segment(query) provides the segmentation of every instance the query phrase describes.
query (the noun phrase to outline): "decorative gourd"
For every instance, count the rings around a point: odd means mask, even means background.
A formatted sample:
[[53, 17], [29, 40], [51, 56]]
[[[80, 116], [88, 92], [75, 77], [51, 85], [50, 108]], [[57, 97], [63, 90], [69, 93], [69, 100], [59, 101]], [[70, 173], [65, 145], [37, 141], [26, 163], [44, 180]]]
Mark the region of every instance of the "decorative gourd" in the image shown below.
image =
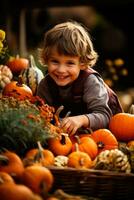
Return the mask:
[[99, 129], [95, 131], [90, 134], [90, 135], [94, 140], [96, 143], [98, 147], [98, 152], [100, 153], [101, 151], [113, 149], [117, 149], [118, 147], [118, 142], [116, 138], [111, 132], [110, 130], [106, 129]]
[[110, 119], [109, 128], [111, 131], [119, 141], [122, 141], [127, 142], [131, 140], [134, 140], [134, 114], [124, 113], [119, 113], [115, 115]]
[[29, 60], [29, 67], [27, 69], [23, 70], [21, 74], [22, 74], [23, 82], [30, 87], [33, 93], [34, 96], [36, 93], [37, 87], [39, 83], [44, 76], [43, 72], [36, 66], [35, 61], [33, 55], [30, 55]]
[[29, 98], [33, 96], [32, 91], [28, 86], [22, 83], [22, 78], [20, 77], [19, 76], [18, 81], [12, 81], [5, 86], [2, 93], [4, 96], [10, 96], [20, 99], [25, 99]]
[[12, 73], [20, 73], [20, 72], [28, 67], [29, 62], [27, 58], [23, 58], [18, 55], [15, 56], [17, 57], [14, 57], [10, 58], [8, 62], [7, 61], [7, 66], [11, 69]]
[[6, 84], [10, 83], [13, 77], [13, 75], [9, 67], [5, 65], [0, 65], [0, 88], [3, 89], [6, 85]]

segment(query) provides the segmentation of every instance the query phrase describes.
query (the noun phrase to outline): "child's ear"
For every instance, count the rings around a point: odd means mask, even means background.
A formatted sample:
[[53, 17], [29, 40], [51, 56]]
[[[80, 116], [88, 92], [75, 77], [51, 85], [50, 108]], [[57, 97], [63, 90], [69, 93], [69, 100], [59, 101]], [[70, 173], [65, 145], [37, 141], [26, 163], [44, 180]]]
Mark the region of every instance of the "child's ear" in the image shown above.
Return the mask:
[[83, 70], [87, 69], [87, 65], [83, 64], [85, 63], [80, 63], [80, 69]]

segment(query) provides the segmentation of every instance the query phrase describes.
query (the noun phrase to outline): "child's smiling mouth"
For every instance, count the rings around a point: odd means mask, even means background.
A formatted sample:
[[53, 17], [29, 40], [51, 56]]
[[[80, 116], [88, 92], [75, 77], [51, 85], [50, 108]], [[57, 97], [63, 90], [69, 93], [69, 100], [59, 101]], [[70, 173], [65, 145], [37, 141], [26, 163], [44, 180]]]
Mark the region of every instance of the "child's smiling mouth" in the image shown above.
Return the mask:
[[70, 77], [67, 75], [68, 76], [59, 75], [55, 75], [58, 80], [65, 80]]

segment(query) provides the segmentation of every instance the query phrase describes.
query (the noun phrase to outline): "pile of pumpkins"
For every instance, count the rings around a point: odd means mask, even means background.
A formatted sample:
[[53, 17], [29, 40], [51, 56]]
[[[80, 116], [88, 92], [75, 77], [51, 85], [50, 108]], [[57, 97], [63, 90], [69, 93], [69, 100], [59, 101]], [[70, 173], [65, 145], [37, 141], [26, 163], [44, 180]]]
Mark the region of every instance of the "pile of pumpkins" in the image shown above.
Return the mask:
[[[58, 137], [50, 138], [48, 139], [46, 148], [42, 146], [39, 140], [37, 143], [37, 148], [29, 149], [23, 157], [20, 156], [14, 152], [7, 150], [1, 152], [0, 157], [0, 195], [3, 200], [10, 200], [8, 199], [21, 200], [23, 199], [28, 200], [51, 200], [55, 198], [54, 200], [58, 200], [51, 192], [54, 182], [54, 176], [51, 170], [52, 167], [69, 168], [74, 168], [77, 170], [90, 169], [94, 170], [99, 169], [115, 171], [129, 173], [131, 172], [131, 166], [128, 158], [126, 154], [122, 152], [119, 148], [119, 140], [126, 142], [126, 149], [130, 149], [134, 150], [134, 139], [133, 132], [134, 134], [132, 123], [133, 125], [133, 114], [119, 113], [111, 118], [109, 129], [99, 129], [88, 134], [84, 133], [80, 135], [70, 136], [65, 133], [61, 130]], [[122, 126], [119, 126], [119, 120], [121, 120]], [[128, 119], [128, 123], [124, 122]], [[102, 163], [104, 164], [102, 169]]]
[[[59, 137], [53, 138], [48, 138], [48, 144], [47, 148], [42, 146], [38, 140], [37, 144], [37, 148], [29, 149], [23, 157], [19, 156], [17, 153], [7, 150], [1, 152], [0, 157], [0, 195], [3, 200], [10, 200], [8, 199], [21, 200], [23, 199], [28, 200], [54, 200], [58, 200], [58, 198], [55, 198], [51, 192], [54, 182], [54, 176], [51, 170], [52, 167], [69, 168], [75, 168], [76, 170], [95, 169], [101, 169], [103, 168], [99, 168], [101, 161], [106, 161], [106, 165], [108, 163], [109, 168], [111, 163], [114, 168], [108, 169], [111, 170], [115, 170], [120, 172], [131, 173], [131, 167], [126, 155], [119, 149], [119, 143], [114, 135], [107, 129], [99, 129], [89, 134], [82, 134], [78, 136], [73, 136], [69, 137], [66, 133], [60, 133]], [[134, 147], [134, 141], [129, 141], [127, 144], [128, 147]], [[105, 164], [104, 169], [109, 170], [107, 169]], [[111, 121], [111, 127], [113, 122]], [[113, 164], [115, 162], [115, 167]]]

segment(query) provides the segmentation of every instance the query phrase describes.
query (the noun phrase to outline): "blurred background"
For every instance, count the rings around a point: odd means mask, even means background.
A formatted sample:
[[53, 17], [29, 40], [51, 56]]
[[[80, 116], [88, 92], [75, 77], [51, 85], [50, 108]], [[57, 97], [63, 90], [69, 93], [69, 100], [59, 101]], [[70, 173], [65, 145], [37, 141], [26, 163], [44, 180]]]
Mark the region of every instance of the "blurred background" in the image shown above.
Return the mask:
[[[133, 102], [134, 104], [134, 86], [133, 73], [134, 61], [133, 42], [134, 32], [133, 27], [134, 11], [133, 13], [134, 5], [134, 0], [108, 0], [110, 1], [103, 0], [99, 1], [95, 0], [53, 0], [25, 0], [21, 1], [11, 0], [1, 0], [0, 13], [0, 29], [3, 29], [6, 33], [6, 38], [10, 51], [13, 56], [17, 54], [23, 57], [27, 57], [31, 53], [37, 56], [37, 50], [42, 45], [45, 32], [56, 24], [69, 20], [74, 20], [79, 22], [88, 28], [89, 33], [91, 36], [95, 48], [99, 55], [98, 63], [93, 68], [100, 72], [107, 84], [115, 90], [118, 94], [126, 111]], [[36, 58], [37, 63], [38, 65], [38, 58]]]

